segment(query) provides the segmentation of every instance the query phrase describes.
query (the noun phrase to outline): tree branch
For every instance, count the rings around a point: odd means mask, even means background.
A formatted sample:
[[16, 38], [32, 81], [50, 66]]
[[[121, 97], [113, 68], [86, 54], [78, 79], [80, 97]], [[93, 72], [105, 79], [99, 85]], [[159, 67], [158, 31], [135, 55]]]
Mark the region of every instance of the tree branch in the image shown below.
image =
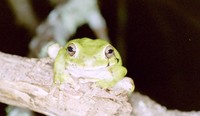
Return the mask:
[[165, 107], [160, 105], [149, 98], [136, 92], [131, 95], [129, 102], [127, 102], [128, 98], [126, 92], [121, 90], [115, 90], [106, 91], [97, 87], [92, 87], [90, 83], [82, 83], [76, 82], [79, 84], [80, 88], [76, 90], [67, 84], [63, 84], [62, 86], [58, 87], [53, 84], [53, 74], [52, 67], [53, 61], [49, 58], [38, 59], [34, 59], [26, 58], [18, 56], [5, 54], [0, 52], [0, 90], [0, 102], [16, 106], [28, 108], [35, 111], [48, 115], [57, 115], [55, 116], [64, 115], [114, 115], [124, 115], [128, 116], [132, 115], [137, 116], [185, 116], [195, 116], [200, 115], [200, 112], [183, 112], [176, 110], [169, 110]]
[[185, 112], [177, 110], [168, 110], [166, 107], [162, 106], [149, 98], [150, 97], [141, 94], [137, 92], [134, 92], [131, 97], [130, 100], [131, 106], [132, 104], [133, 110], [132, 115], [135, 116], [200, 116], [200, 111], [195, 111]]
[[29, 109], [48, 115], [105, 115], [103, 114], [112, 115], [118, 114], [123, 115], [131, 115], [132, 107], [127, 101], [128, 100], [127, 93], [121, 90], [117, 91], [106, 91], [97, 87], [91, 87], [91, 83], [81, 83], [77, 82], [81, 87], [77, 90], [73, 88], [68, 84], [64, 84], [58, 87], [53, 84], [53, 74], [52, 67], [53, 61], [49, 58], [38, 59], [34, 59], [26, 58], [18, 56], [5, 54], [0, 52], [0, 83], [1, 81], [0, 88], [0, 102], [16, 106], [29, 108]]

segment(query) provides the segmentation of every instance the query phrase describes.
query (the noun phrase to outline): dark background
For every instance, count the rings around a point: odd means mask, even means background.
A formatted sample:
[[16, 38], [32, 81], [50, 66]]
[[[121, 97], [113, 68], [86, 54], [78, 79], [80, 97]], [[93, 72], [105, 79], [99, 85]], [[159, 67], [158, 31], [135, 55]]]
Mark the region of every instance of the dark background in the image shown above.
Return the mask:
[[[125, 61], [126, 61], [124, 65], [128, 68], [128, 75], [134, 79], [136, 87], [136, 90], [148, 96], [154, 100], [170, 109], [177, 109], [186, 111], [195, 110], [200, 110], [200, 54], [200, 0], [194, 0], [191, 1], [187, 0], [124, 0], [125, 6], [127, 12], [126, 25], [119, 25], [118, 9], [120, 5], [117, 5], [117, 1], [107, 0], [100, 0], [100, 5], [103, 15], [106, 19], [109, 31], [109, 35], [113, 44], [115, 45], [120, 42], [116, 39], [118, 36], [122, 36], [123, 40], [126, 44], [126, 48], [124, 48], [127, 54], [126, 58], [122, 56]], [[26, 56], [28, 52], [28, 44], [32, 36], [28, 31], [23, 28], [16, 25], [13, 14], [4, 0], [0, 5], [0, 51], [12, 54], [18, 54], [16, 55]], [[33, 4], [38, 16], [43, 20], [52, 8], [45, 0], [34, 0]], [[95, 37], [87, 25], [85, 25], [77, 30], [77, 34], [73, 37]], [[122, 27], [126, 31], [121, 35], [119, 35]]]

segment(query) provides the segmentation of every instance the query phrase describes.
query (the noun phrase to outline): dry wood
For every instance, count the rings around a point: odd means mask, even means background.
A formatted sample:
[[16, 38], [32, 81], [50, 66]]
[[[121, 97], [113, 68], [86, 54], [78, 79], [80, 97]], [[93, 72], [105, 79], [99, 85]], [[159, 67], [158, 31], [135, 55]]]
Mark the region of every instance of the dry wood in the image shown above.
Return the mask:
[[64, 84], [60, 86], [55, 86], [53, 83], [53, 75], [52, 66], [53, 62], [50, 58], [36, 59], [27, 58], [14, 55], [5, 54], [0, 52], [0, 83], [1, 81], [0, 88], [0, 102], [2, 102], [11, 105], [23, 107], [48, 115], [83, 115], [81, 116], [88, 115], [105, 115], [103, 114], [110, 115], [127, 115], [125, 116], [131, 115], [132, 107], [128, 102], [127, 92], [120, 90], [111, 91], [107, 91], [100, 88], [91, 86], [91, 83], [81, 83], [77, 82], [81, 88], [76, 89], [72, 88], [69, 84]]
[[134, 92], [131, 97], [130, 101], [132, 105], [133, 109], [132, 115], [135, 116], [200, 116], [200, 111], [191, 111], [187, 112], [176, 110], [170, 110], [163, 106], [162, 106], [151, 99], [147, 96], [141, 94], [137, 92]]
[[53, 83], [53, 76], [52, 67], [53, 61], [49, 58], [37, 59], [33, 59], [2, 53], [0, 52], [0, 91], [0, 102], [16, 106], [28, 108], [34, 111], [53, 116], [54, 115], [58, 116], [67, 115], [95, 116], [108, 115], [121, 115], [128, 116], [132, 115], [137, 116], [200, 116], [200, 112], [183, 112], [176, 110], [169, 110], [165, 107], [160, 105], [149, 98], [136, 92], [129, 97], [131, 97], [130, 102], [131, 103], [127, 102], [128, 98], [126, 92], [121, 90], [115, 90], [106, 91], [97, 87], [91, 86], [91, 83], [81, 83], [77, 82], [80, 88], [73, 89], [69, 84], [64, 84], [61, 86], [55, 86]]

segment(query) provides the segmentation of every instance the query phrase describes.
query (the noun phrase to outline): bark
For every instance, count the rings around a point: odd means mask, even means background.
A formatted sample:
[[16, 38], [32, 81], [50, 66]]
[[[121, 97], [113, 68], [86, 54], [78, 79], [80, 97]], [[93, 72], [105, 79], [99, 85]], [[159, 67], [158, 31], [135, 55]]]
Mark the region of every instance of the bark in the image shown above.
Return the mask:
[[200, 116], [200, 111], [193, 111], [187, 112], [176, 110], [170, 110], [163, 106], [162, 106], [151, 99], [147, 96], [141, 94], [137, 92], [134, 92], [131, 97], [130, 102], [133, 108], [133, 110], [132, 115], [135, 116]]
[[168, 110], [166, 107], [162, 106], [149, 98], [149, 97], [142, 95], [138, 92], [134, 92], [129, 98], [129, 103], [127, 92], [120, 90], [105, 90], [91, 85], [93, 83], [80, 83], [78, 80], [77, 83], [81, 88], [73, 88], [68, 84], [64, 84], [60, 86], [53, 84], [53, 74], [52, 67], [53, 61], [49, 58], [38, 59], [21, 57], [19, 56], [6, 54], [0, 52], [0, 91], [0, 102], [16, 106], [28, 108], [34, 111], [39, 112], [46, 115], [54, 115], [58, 116], [67, 115], [78, 115], [85, 116], [83, 115], [92, 116], [110, 115], [137, 116], [199, 116], [200, 112], [190, 111], [192, 112], [184, 112], [176, 110]]
[[53, 84], [53, 74], [52, 67], [53, 61], [49, 58], [38, 59], [21, 57], [19, 56], [6, 54], [0, 52], [0, 83], [1, 81], [0, 88], [0, 102], [16, 106], [28, 108], [34, 111], [39, 112], [46, 115], [57, 115], [55, 116], [64, 115], [110, 115], [131, 115], [132, 107], [128, 102], [127, 92], [120, 90], [105, 90], [91, 85], [93, 83], [80, 83], [78, 80], [77, 83], [81, 88], [74, 88], [67, 84], [62, 84], [61, 86]]

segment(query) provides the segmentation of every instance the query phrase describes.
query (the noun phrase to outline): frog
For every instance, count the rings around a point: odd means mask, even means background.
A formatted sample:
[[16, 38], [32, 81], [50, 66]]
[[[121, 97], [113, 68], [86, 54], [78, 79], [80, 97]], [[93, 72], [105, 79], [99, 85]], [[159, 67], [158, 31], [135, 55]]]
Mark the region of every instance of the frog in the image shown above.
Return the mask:
[[[68, 42], [65, 46], [61, 47], [57, 50], [57, 54], [50, 53], [48, 54], [53, 54], [52, 57], [55, 58], [53, 72], [54, 70], [54, 83], [59, 84], [65, 83], [65, 82], [69, 83], [73, 83], [73, 78], [77, 79], [84, 78], [88, 81], [94, 83], [101, 88], [106, 89], [114, 87], [119, 81], [123, 80], [123, 79], [127, 73], [127, 69], [122, 65], [122, 59], [119, 53], [116, 48], [111, 45], [110, 43], [105, 40], [101, 39], [92, 39], [88, 38], [84, 37], [86, 38], [80, 38], [74, 39]], [[134, 87], [133, 85], [130, 89], [128, 90], [133, 91]], [[54, 45], [58, 47], [58, 44]]]

